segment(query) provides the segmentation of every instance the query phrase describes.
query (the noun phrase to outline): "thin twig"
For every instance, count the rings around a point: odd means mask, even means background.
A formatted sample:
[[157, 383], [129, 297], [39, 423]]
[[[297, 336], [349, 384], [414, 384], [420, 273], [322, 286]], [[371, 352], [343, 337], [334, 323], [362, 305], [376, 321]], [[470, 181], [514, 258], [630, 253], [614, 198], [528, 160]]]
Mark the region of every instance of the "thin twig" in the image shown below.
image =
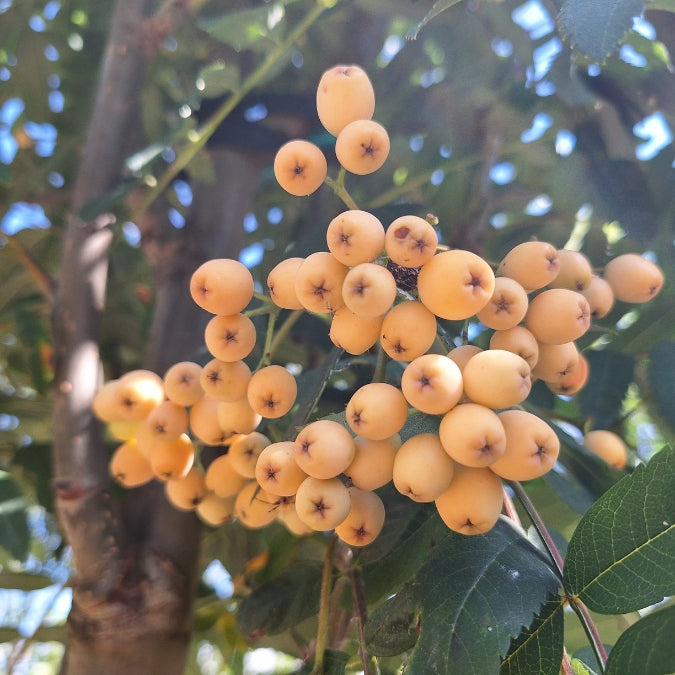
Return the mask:
[[574, 673], [569, 656], [565, 648], [563, 648], [563, 654], [561, 668], [563, 675], [574, 675]]
[[271, 360], [271, 348], [276, 320], [279, 314], [278, 310], [269, 312], [267, 329], [265, 337], [265, 342], [263, 350], [263, 353], [259, 362], [255, 369], [256, 371], [265, 366], [270, 364]]
[[331, 585], [333, 566], [333, 556], [337, 540], [337, 535], [332, 535], [325, 554], [322, 575], [322, 580], [317, 632], [314, 666], [310, 675], [323, 675], [324, 671], [324, 661], [328, 635], [330, 610]]
[[516, 481], [507, 481], [509, 486], [512, 488], [516, 496], [521, 503], [535, 527], [561, 579], [563, 578], [564, 561], [547, 528], [529, 497], [520, 483]]
[[[520, 483], [513, 481], [508, 482], [532, 521], [558, 572], [561, 580], [563, 580], [564, 561], [542, 519]], [[577, 615], [592, 647], [598, 661], [604, 669], [607, 659], [607, 654], [596, 626], [587, 607], [581, 600], [569, 592], [563, 585], [565, 596], [571, 607]]]
[[390, 359], [388, 355], [384, 350], [380, 342], [378, 340], [377, 347], [377, 358], [373, 375], [372, 382], [385, 382], [386, 378], [386, 368]]
[[510, 519], [520, 527], [522, 527], [522, 524], [510, 494], [509, 493], [505, 486], [503, 486], [503, 497], [504, 507], [507, 517]]
[[365, 599], [363, 579], [360, 570], [357, 566], [352, 565], [349, 570], [349, 576], [356, 613], [359, 647], [359, 653], [363, 667], [364, 675], [375, 675], [373, 664], [366, 647], [365, 628], [367, 617], [367, 608]]
[[608, 655], [594, 621], [593, 620], [588, 609], [583, 602], [575, 596], [568, 595], [567, 598], [572, 608], [577, 615], [588, 638], [597, 660], [604, 673], [604, 667], [608, 659]]
[[342, 168], [336, 180], [327, 176], [324, 180], [324, 183], [332, 189], [335, 195], [339, 197], [349, 209], [356, 210], [359, 208], [357, 204], [346, 189], [344, 185], [345, 170]]
[[287, 336], [293, 326], [300, 318], [304, 313], [305, 309], [293, 310], [287, 317], [275, 335], [269, 347], [269, 354], [271, 360], [282, 342]]
[[192, 161], [220, 125], [244, 98], [249, 93], [257, 86], [277, 63], [283, 55], [311, 26], [326, 9], [326, 3], [317, 3], [276, 48], [272, 50], [258, 67], [247, 77], [238, 90], [234, 91], [231, 95], [196, 133], [196, 140], [183, 149], [142, 201], [140, 205], [132, 215], [131, 220], [135, 221], [158, 197], [171, 183], [174, 178]]

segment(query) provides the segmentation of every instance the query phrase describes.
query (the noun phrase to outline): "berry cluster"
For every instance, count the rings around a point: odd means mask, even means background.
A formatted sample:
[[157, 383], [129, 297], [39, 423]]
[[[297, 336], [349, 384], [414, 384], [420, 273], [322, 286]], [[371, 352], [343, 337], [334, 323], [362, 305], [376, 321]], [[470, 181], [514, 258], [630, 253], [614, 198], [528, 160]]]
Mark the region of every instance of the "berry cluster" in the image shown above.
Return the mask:
[[[347, 171], [359, 175], [370, 174], [381, 167], [389, 156], [390, 142], [386, 129], [380, 124], [372, 120], [375, 108], [375, 93], [371, 82], [365, 71], [357, 65], [338, 65], [324, 72], [317, 87], [316, 105], [319, 118], [325, 129], [336, 137], [335, 153], [339, 162]], [[315, 192], [323, 183], [327, 175], [327, 161], [321, 149], [313, 143], [300, 139], [294, 139], [289, 141], [278, 150], [274, 162], [274, 174], [281, 187], [292, 195], [305, 196]]]
[[[252, 372], [245, 361], [256, 344], [256, 328], [245, 312], [255, 293], [251, 272], [236, 260], [214, 259], [202, 264], [193, 274], [189, 288], [196, 303], [212, 315], [203, 336], [212, 360], [203, 366], [190, 362], [175, 364], [163, 377], [138, 369], [102, 386], [93, 409], [122, 443], [110, 459], [111, 475], [128, 488], [156, 479], [165, 482], [167, 497], [178, 509], [193, 510], [211, 526], [235, 519], [254, 529], [279, 519], [295, 534], [332, 530], [349, 545], [366, 546], [381, 532], [386, 510], [376, 490], [391, 482], [400, 493], [417, 502], [434, 502], [443, 521], [454, 531], [469, 534], [485, 533], [495, 524], [503, 506], [502, 480], [528, 481], [550, 471], [561, 449], [556, 433], [543, 419], [518, 407], [529, 395], [533, 380], [542, 380], [554, 393], [572, 395], [581, 389], [589, 376], [588, 366], [575, 341], [589, 330], [592, 319], [606, 316], [616, 299], [632, 303], [646, 302], [658, 293], [665, 279], [657, 265], [636, 254], [620, 255], [609, 262], [598, 277], [583, 254], [536, 240], [518, 244], [495, 266], [466, 249], [441, 250], [434, 226], [416, 215], [401, 216], [385, 227], [373, 213], [352, 208], [335, 216], [326, 229], [327, 250], [284, 260], [270, 271], [267, 281], [271, 303], [280, 308], [330, 315], [330, 340], [349, 354], [359, 355], [375, 347], [405, 366], [399, 383], [373, 382], [356, 389], [346, 405], [344, 425], [333, 419], [318, 419], [298, 430], [294, 440], [273, 442], [257, 429], [262, 421], [281, 418], [293, 409], [298, 391], [294, 376], [282, 365], [265, 365]], [[323, 75], [316, 95], [320, 119], [344, 150], [337, 155], [344, 168], [357, 174], [375, 170], [385, 159], [389, 141], [371, 126], [375, 98], [367, 75], [357, 66], [337, 66]], [[325, 159], [319, 149], [297, 139], [280, 148], [274, 167], [279, 183], [293, 194], [309, 194], [325, 180]], [[487, 350], [471, 344], [443, 350], [438, 321], [462, 321], [475, 319], [493, 332]], [[589, 432], [587, 447], [617, 466], [625, 465], [625, 452], [607, 432]], [[438, 418], [437, 431], [413, 434], [402, 443], [401, 432], [414, 411]], [[202, 469], [196, 461], [195, 444], [226, 445], [229, 450]]]

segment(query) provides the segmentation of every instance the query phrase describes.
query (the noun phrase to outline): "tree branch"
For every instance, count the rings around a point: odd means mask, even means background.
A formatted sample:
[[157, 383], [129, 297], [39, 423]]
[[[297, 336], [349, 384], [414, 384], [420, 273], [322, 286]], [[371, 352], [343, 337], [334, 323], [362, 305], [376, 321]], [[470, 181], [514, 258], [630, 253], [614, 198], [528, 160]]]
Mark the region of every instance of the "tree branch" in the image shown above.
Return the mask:
[[3, 233], [2, 238], [6, 243], [14, 252], [16, 256], [26, 269], [43, 295], [44, 295], [49, 305], [53, 305], [55, 285], [54, 279], [49, 274], [35, 259], [18, 240], [16, 237]]

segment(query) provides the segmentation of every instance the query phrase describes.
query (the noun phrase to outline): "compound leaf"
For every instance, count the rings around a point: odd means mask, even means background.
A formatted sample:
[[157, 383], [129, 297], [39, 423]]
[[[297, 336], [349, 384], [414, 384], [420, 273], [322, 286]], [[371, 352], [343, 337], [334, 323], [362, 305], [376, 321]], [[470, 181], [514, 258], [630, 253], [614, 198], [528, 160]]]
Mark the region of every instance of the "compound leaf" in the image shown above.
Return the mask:
[[637, 467], [631, 475], [625, 477], [604, 494], [581, 520], [569, 543], [565, 567], [565, 587], [580, 598], [593, 611], [606, 614], [619, 614], [635, 611], [660, 601], [665, 597], [675, 593], [675, 526], [675, 451], [671, 448], [658, 452], [647, 465]]
[[631, 27], [633, 19], [641, 14], [645, 6], [645, 0], [597, 0], [593, 3], [586, 0], [565, 0], [560, 11], [558, 22], [561, 33], [566, 40], [583, 55], [598, 63], [602, 63], [612, 53]]
[[672, 637], [675, 633], [675, 606], [671, 606], [646, 616], [631, 626], [620, 636], [610, 653], [606, 666], [606, 675], [622, 675], [629, 672], [642, 672], [654, 675], [666, 675], [675, 672], [675, 642]]
[[563, 608], [560, 598], [556, 596], [549, 599], [542, 608], [531, 625], [520, 634], [512, 643], [509, 652], [501, 666], [500, 675], [519, 675], [523, 673], [535, 672], [541, 675], [559, 675], [564, 643], [564, 623]]
[[321, 584], [322, 566], [320, 562], [307, 561], [290, 566], [273, 579], [257, 588], [243, 600], [237, 614], [237, 627], [242, 634], [248, 636], [273, 635], [278, 634], [318, 612]]
[[[379, 634], [381, 644], [403, 648], [410, 647], [415, 634], [419, 635], [406, 670], [411, 675], [433, 672], [468, 675], [498, 671], [502, 656], [508, 652], [511, 640], [521, 634], [523, 626], [528, 626], [547, 598], [559, 589], [559, 580], [537, 549], [503, 518], [491, 531], [484, 535], [469, 537], [451, 532], [437, 542], [413, 580], [398, 594], [387, 600], [370, 619], [381, 621], [376, 627], [369, 621], [370, 635]], [[382, 620], [385, 615], [388, 621], [384, 638]]]

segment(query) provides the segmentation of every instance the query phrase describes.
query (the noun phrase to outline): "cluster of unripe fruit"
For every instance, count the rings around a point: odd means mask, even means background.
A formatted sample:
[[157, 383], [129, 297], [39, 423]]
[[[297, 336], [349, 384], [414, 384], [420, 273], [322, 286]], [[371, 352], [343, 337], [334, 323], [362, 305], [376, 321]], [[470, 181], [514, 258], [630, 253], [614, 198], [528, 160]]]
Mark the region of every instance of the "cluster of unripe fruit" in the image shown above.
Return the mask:
[[[389, 358], [405, 363], [400, 383], [372, 382], [355, 391], [346, 405], [344, 424], [334, 419], [319, 419], [298, 430], [294, 440], [273, 442], [257, 429], [263, 420], [279, 419], [293, 410], [298, 392], [295, 377], [281, 365], [265, 365], [252, 372], [245, 360], [256, 346], [256, 328], [246, 312], [255, 292], [252, 275], [244, 265], [231, 259], [212, 259], [195, 270], [189, 287], [194, 301], [212, 315], [203, 335], [212, 360], [202, 366], [188, 361], [172, 366], [162, 378], [147, 371], [134, 371], [104, 385], [95, 399], [95, 412], [123, 442], [110, 459], [111, 475], [127, 488], [155, 480], [165, 481], [167, 497], [177, 508], [193, 510], [212, 526], [235, 519], [250, 527], [263, 527], [277, 517], [295, 534], [332, 530], [349, 545], [368, 545], [379, 533], [385, 521], [385, 507], [376, 490], [391, 482], [400, 493], [417, 502], [434, 502], [443, 521], [454, 531], [472, 535], [490, 530], [504, 506], [502, 480], [527, 481], [545, 474], [555, 464], [560, 448], [559, 438], [548, 422], [518, 407], [529, 395], [533, 380], [540, 379], [557, 394], [574, 395], [588, 379], [588, 366], [575, 341], [588, 331], [592, 319], [606, 316], [616, 299], [631, 303], [647, 302], [659, 292], [664, 280], [659, 266], [633, 253], [613, 258], [598, 277], [583, 254], [534, 240], [516, 246], [495, 266], [468, 250], [443, 250], [431, 221], [414, 215], [401, 216], [385, 227], [374, 214], [352, 208], [337, 215], [326, 228], [327, 251], [285, 259], [270, 271], [267, 281], [271, 302], [280, 308], [331, 315], [330, 340], [349, 354], [359, 355], [378, 345]], [[317, 104], [324, 126], [338, 137], [354, 123], [368, 120], [374, 106], [371, 84], [357, 66], [338, 66], [326, 72], [318, 89]], [[487, 350], [467, 344], [448, 351], [439, 346], [439, 321], [477, 320], [493, 332]], [[616, 449], [618, 437], [598, 431], [589, 433], [587, 447], [618, 466], [626, 465], [625, 446], [606, 456], [607, 439]], [[292, 171], [275, 170], [282, 186], [302, 195], [293, 182], [305, 179], [308, 165], [290, 153]], [[405, 425], [415, 411], [433, 417], [432, 432], [406, 434]], [[195, 442], [229, 449], [203, 469], [195, 453]]]

